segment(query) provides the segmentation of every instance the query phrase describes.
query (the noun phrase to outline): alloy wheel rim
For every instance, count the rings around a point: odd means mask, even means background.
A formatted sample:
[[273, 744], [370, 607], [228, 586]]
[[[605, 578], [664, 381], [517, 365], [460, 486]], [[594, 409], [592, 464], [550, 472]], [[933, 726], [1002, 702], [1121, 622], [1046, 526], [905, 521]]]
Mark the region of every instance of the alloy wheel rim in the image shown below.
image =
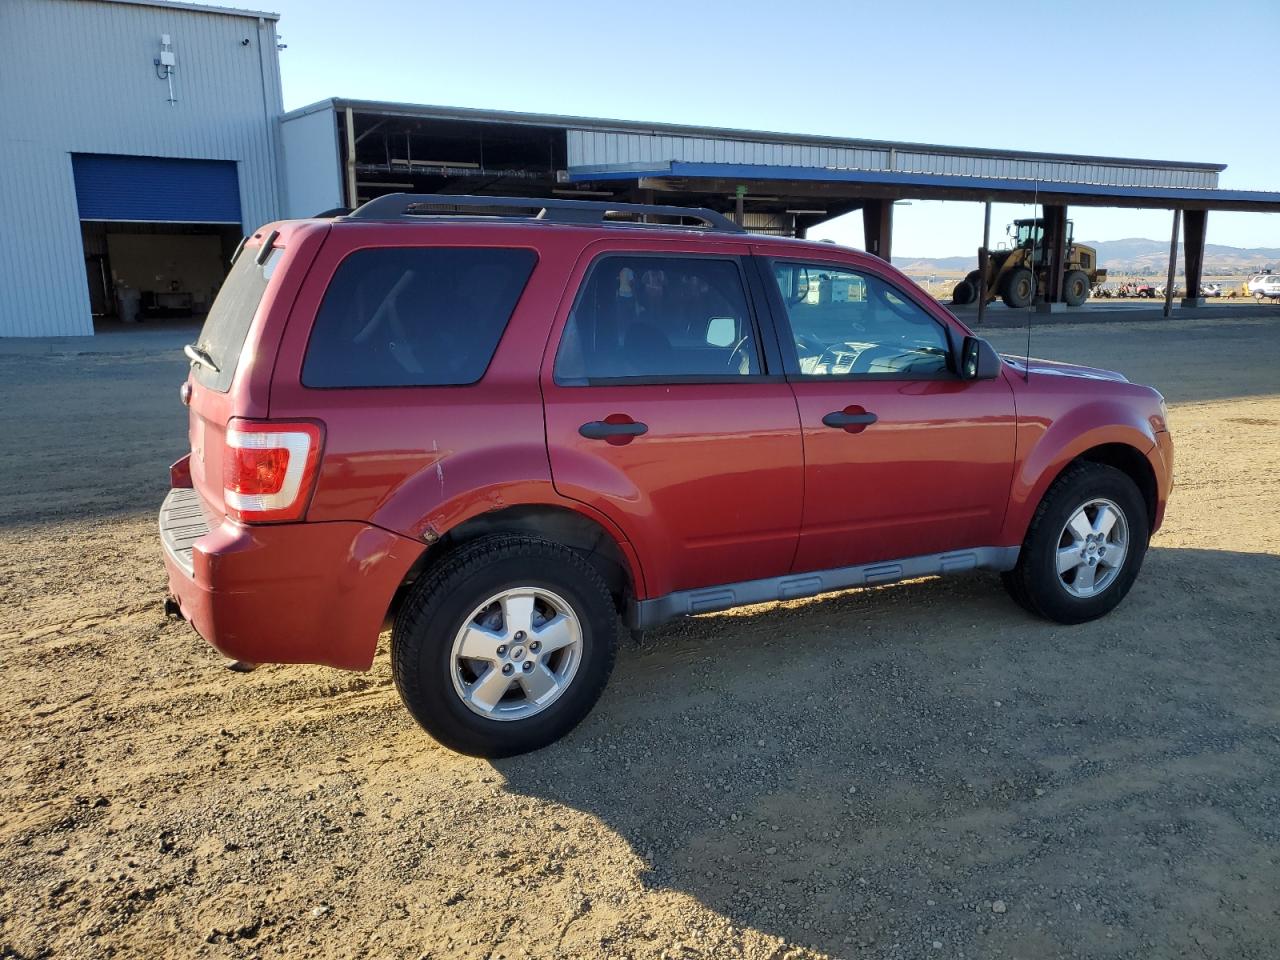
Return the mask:
[[1061, 531], [1057, 544], [1056, 569], [1060, 583], [1070, 595], [1083, 599], [1094, 597], [1109, 588], [1116, 580], [1127, 556], [1129, 544], [1127, 521], [1123, 511], [1112, 501], [1096, 497], [1084, 503], [1075, 510]]
[[581, 622], [571, 606], [560, 596], [541, 587], [517, 586], [491, 596], [472, 611], [456, 632], [450, 655], [450, 673], [456, 695], [473, 712], [488, 719], [504, 721], [523, 720], [543, 712], [561, 696], [574, 679], [582, 658], [583, 636]]

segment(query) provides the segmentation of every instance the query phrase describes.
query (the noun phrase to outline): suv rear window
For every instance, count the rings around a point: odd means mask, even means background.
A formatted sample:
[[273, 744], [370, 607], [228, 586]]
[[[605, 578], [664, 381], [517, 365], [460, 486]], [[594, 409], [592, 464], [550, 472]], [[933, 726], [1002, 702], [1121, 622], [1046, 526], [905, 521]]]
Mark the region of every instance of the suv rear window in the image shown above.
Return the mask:
[[233, 264], [208, 313], [196, 345], [209, 356], [218, 367], [217, 372], [201, 363], [193, 366], [194, 376], [202, 385], [219, 392], [226, 392], [231, 385], [249, 328], [273, 272], [283, 255], [283, 249], [274, 249], [263, 264], [257, 264], [254, 250], [242, 251]]
[[712, 382], [761, 373], [752, 320], [738, 262], [732, 258], [631, 256], [607, 254], [594, 263], [565, 328], [555, 366], [556, 382], [568, 385], [640, 378], [662, 382]]
[[364, 249], [351, 254], [339, 264], [315, 319], [303, 366], [303, 385], [316, 388], [463, 385], [478, 382], [488, 366], [536, 262], [536, 253], [527, 249], [429, 247]]

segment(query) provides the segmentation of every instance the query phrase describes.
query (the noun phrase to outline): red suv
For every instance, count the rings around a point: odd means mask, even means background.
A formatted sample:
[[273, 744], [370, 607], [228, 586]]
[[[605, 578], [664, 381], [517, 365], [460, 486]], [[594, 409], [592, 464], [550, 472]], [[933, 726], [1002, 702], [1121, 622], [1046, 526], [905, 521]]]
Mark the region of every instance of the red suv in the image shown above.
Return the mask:
[[547, 745], [577, 724], [596, 702], [614, 662], [619, 616], [635, 631], [689, 614], [975, 568], [1000, 572], [1013, 598], [1034, 613], [1068, 624], [1104, 615], [1130, 590], [1170, 492], [1172, 448], [1161, 395], [1104, 370], [1005, 358], [883, 260], [832, 245], [749, 235], [713, 211], [572, 201], [389, 195], [338, 219], [279, 222], [248, 237], [204, 326], [181, 394], [190, 407], [190, 455], [177, 462], [159, 522], [174, 609], [226, 656], [249, 662], [305, 662], [366, 670], [389, 621], [395, 682], [412, 715], [442, 744], [474, 755], [503, 756]]

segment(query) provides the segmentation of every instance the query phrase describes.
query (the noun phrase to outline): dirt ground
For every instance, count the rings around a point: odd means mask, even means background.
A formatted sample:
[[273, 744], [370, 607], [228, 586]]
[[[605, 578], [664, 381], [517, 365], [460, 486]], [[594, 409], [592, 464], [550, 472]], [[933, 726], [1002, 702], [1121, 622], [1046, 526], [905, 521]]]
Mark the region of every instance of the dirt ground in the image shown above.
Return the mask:
[[[492, 763], [446, 753], [411, 724], [391, 685], [385, 649], [368, 675], [292, 666], [236, 675], [182, 623], [166, 621], [154, 515], [184, 441], [180, 355], [169, 351], [0, 356], [0, 899], [0, 957], [750, 957], [1167, 957], [1276, 958], [1280, 944], [1280, 317], [1039, 328], [1035, 354], [1114, 367], [1167, 393], [1178, 450], [1177, 490], [1131, 597], [1105, 620], [1074, 629], [1037, 621], [1012, 605], [993, 576], [923, 581], [688, 620], [623, 649], [611, 685], [592, 716], [568, 739], [535, 755]], [[1002, 331], [997, 344], [1016, 349], [1022, 334]]]

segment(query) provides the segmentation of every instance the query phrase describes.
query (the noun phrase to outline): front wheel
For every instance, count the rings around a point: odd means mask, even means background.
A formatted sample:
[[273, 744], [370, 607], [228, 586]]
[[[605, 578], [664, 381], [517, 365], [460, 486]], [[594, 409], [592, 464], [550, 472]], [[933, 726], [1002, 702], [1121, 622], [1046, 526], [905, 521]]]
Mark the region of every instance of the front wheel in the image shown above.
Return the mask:
[[1063, 285], [1063, 299], [1068, 306], [1081, 306], [1089, 296], [1090, 289], [1087, 275], [1082, 271], [1075, 270], [1067, 272]]
[[1025, 267], [1018, 267], [1011, 271], [1006, 280], [1003, 298], [1007, 306], [1011, 308], [1024, 308], [1031, 304], [1035, 290], [1035, 279], [1031, 270]]
[[469, 542], [445, 557], [416, 584], [406, 599], [392, 629], [393, 677], [403, 701], [418, 723], [442, 745], [471, 756], [508, 757], [546, 746], [573, 729], [593, 707], [608, 680], [616, 655], [617, 617], [607, 586], [598, 571], [583, 556], [560, 544], [526, 535], [496, 535]]
[[1105, 615], [1120, 603], [1131, 587], [1143, 562], [1149, 538], [1149, 523], [1143, 498], [1134, 481], [1122, 471], [1104, 464], [1082, 462], [1069, 467], [1050, 487], [1031, 521], [1015, 569], [1002, 575], [1006, 587], [1016, 602], [1039, 616], [1065, 624], [1081, 623]]

